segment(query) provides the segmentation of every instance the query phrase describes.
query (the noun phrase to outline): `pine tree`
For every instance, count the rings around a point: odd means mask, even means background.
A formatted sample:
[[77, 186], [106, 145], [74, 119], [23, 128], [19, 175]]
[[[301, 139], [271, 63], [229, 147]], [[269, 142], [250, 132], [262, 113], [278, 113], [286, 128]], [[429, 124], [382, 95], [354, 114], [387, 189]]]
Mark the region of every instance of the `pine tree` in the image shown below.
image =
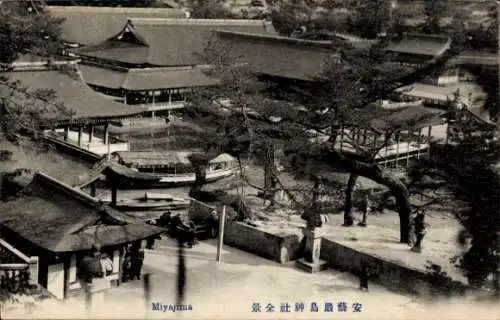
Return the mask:
[[[463, 245], [467, 245], [468, 251], [460, 258], [460, 266], [464, 271], [471, 285], [478, 287], [482, 285], [489, 275], [495, 275], [495, 293], [499, 294], [499, 275], [500, 257], [499, 253], [500, 239], [500, 172], [498, 164], [500, 157], [500, 146], [498, 138], [498, 129], [491, 125], [475, 121], [470, 116], [467, 111], [456, 111], [452, 117], [449, 144], [433, 146], [434, 151], [431, 157], [421, 160], [410, 170], [409, 175], [412, 180], [412, 190], [427, 192], [445, 189], [451, 192], [457, 209], [454, 214], [466, 231], [460, 235], [459, 242]], [[435, 201], [446, 201], [439, 196]], [[471, 238], [470, 245], [466, 241], [467, 236]]]
[[[388, 187], [396, 198], [401, 223], [400, 242], [408, 242], [409, 219], [411, 211], [408, 191], [403, 181], [390, 172], [380, 167], [373, 159], [375, 149], [349, 154], [334, 148], [340, 125], [357, 125], [368, 122], [376, 112], [383, 112], [373, 104], [401, 86], [421, 80], [435, 68], [445, 63], [447, 58], [433, 62], [417, 70], [390, 63], [389, 57], [376, 47], [368, 51], [345, 50], [326, 62], [324, 70], [315, 85], [302, 90], [302, 97], [285, 92], [278, 94], [278, 86], [260, 82], [253, 73], [251, 64], [233, 65], [231, 58], [231, 48], [213, 40], [205, 52], [207, 64], [212, 66], [211, 73], [222, 81], [218, 88], [202, 91], [188, 109], [194, 119], [203, 127], [212, 128], [206, 136], [212, 147], [240, 158], [246, 155], [257, 156], [270, 172], [276, 172], [273, 161], [269, 161], [269, 150], [280, 148], [285, 156], [284, 161], [292, 173], [305, 176], [314, 181], [339, 170], [358, 176], [363, 176]], [[400, 125], [388, 124], [388, 136], [404, 128]], [[298, 206], [307, 207], [290, 192], [285, 188], [288, 195]], [[279, 177], [274, 174], [278, 186], [283, 187]], [[229, 98], [227, 102], [220, 102], [220, 97]], [[276, 99], [281, 95], [286, 99]], [[325, 142], [320, 136], [327, 137]]]

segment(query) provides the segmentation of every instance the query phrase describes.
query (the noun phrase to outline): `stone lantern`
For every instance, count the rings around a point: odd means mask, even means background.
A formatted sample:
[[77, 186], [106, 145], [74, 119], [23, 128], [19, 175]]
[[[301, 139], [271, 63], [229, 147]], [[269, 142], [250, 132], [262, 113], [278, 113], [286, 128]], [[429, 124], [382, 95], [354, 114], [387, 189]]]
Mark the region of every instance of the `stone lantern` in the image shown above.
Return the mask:
[[321, 241], [321, 237], [325, 235], [325, 232], [323, 227], [324, 223], [328, 220], [326, 215], [321, 214], [321, 204], [318, 199], [318, 195], [316, 193], [313, 198], [313, 203], [300, 217], [306, 221], [306, 227], [303, 228], [303, 232], [305, 239], [305, 253], [303, 258], [297, 260], [297, 267], [306, 271], [313, 273], [324, 270], [327, 266], [327, 262], [321, 259], [320, 260]]

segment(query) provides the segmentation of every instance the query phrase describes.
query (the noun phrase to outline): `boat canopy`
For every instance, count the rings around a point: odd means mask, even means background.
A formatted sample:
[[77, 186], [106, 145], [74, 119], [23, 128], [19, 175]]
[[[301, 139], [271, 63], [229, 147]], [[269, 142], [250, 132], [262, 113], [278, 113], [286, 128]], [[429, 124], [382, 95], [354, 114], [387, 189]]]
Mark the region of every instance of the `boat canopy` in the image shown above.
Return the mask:
[[209, 161], [209, 164], [224, 163], [228, 163], [235, 162], [237, 159], [227, 153], [224, 153], [219, 155], [213, 159]]
[[156, 168], [180, 166], [188, 167], [192, 167], [192, 165], [188, 158], [190, 154], [189, 152], [168, 152], [146, 151], [124, 151], [122, 152], [115, 152], [114, 155], [120, 164], [135, 168]]

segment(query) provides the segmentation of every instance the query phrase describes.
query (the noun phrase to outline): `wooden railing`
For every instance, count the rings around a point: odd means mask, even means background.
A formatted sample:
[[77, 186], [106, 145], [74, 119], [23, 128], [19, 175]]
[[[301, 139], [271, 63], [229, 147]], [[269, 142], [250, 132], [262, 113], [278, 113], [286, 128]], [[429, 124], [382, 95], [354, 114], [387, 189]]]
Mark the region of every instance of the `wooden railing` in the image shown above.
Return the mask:
[[9, 292], [14, 293], [21, 292], [25, 289], [31, 286], [29, 279], [30, 279], [29, 267], [30, 268], [28, 263], [19, 263], [15, 264], [14, 263], [10, 264], [0, 264], [0, 290]]
[[25, 289], [38, 285], [38, 273], [39, 266], [38, 257], [28, 257], [5, 241], [0, 239], [1, 256], [0, 263], [0, 290], [14, 293], [22, 291]]

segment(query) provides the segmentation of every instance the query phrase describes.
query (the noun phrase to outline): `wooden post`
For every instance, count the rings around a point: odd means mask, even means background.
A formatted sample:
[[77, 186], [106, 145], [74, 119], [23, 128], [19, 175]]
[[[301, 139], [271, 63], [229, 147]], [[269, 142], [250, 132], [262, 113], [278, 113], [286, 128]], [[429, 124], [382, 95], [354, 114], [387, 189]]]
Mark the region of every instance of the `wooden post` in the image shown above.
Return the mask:
[[69, 126], [65, 126], [64, 129], [64, 141], [68, 141], [69, 135]]
[[109, 144], [109, 123], [107, 123], [105, 124], [104, 137], [104, 143], [105, 145]]
[[90, 185], [90, 195], [93, 197], [97, 196], [96, 195], [96, 182], [92, 182]]
[[217, 255], [216, 260], [217, 262], [221, 262], [221, 256], [223, 243], [224, 231], [225, 219], [226, 213], [226, 209], [225, 204], [222, 208], [222, 211], [219, 220], [219, 234], [218, 238]]
[[117, 202], [117, 188], [113, 183], [112, 189], [111, 202], [113, 206], [116, 206]]
[[344, 131], [344, 125], [341, 125], [340, 131], [341, 129], [340, 136], [340, 150], [341, 152], [343, 147]]
[[[384, 162], [384, 168], [387, 168], [387, 160], [388, 152], [389, 142], [387, 142], [385, 147]], [[384, 141], [387, 140], [388, 140], [387, 134], [388, 133], [384, 134]]]
[[127, 91], [126, 93], [125, 91], [123, 100], [125, 105], [129, 104], [127, 102]]
[[[408, 167], [409, 163], [410, 147], [410, 142], [407, 143], [407, 148], [406, 163], [406, 167]], [[410, 131], [412, 132], [408, 132], [410, 133], [410, 137], [413, 135], [414, 131]], [[411, 138], [410, 139], [411, 142]]]
[[93, 138], [94, 130], [94, 126], [92, 123], [90, 126], [89, 124], [89, 128], [88, 132], [89, 136], [88, 142], [91, 143]]
[[82, 144], [83, 127], [84, 126], [81, 126], [79, 127], [78, 136], [78, 146], [81, 146]]
[[31, 258], [30, 256], [29, 269], [30, 276], [29, 281], [29, 283], [33, 285], [38, 285], [39, 273], [39, 258], [36, 256], [32, 256]]
[[365, 130], [367, 129], [363, 130], [363, 145], [366, 145], [367, 135], [367, 130]]
[[399, 147], [400, 137], [398, 132], [397, 136], [396, 147], [396, 161], [395, 165], [396, 169], [398, 168], [399, 156]]
[[417, 159], [421, 158], [420, 157], [421, 142], [422, 132], [423, 128], [419, 129], [418, 134], [418, 138], [417, 142], [418, 144], [417, 155]]
[[354, 148], [356, 153], [358, 152], [359, 148], [360, 133], [360, 129], [356, 127], [353, 130], [353, 143], [355, 144], [355, 148]]

